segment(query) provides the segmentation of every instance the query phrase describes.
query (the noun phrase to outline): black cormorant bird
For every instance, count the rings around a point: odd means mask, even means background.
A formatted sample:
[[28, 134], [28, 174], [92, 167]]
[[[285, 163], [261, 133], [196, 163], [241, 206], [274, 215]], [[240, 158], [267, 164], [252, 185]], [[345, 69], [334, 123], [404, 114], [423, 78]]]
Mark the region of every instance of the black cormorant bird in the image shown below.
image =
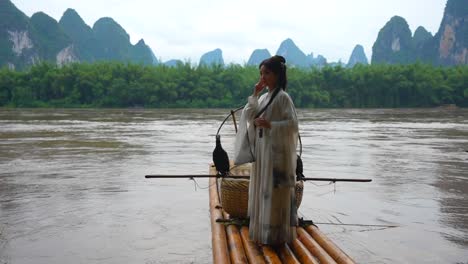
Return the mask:
[[225, 176], [229, 173], [230, 165], [228, 155], [224, 149], [222, 148], [220, 140], [220, 135], [216, 135], [216, 146], [213, 152], [213, 161], [219, 175]]

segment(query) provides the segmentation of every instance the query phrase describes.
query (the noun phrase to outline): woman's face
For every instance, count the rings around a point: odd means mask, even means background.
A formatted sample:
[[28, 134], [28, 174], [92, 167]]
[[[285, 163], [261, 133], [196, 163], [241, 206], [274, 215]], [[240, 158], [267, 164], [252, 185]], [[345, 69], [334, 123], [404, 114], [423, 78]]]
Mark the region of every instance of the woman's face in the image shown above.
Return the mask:
[[278, 76], [266, 67], [264, 66], [266, 65], [262, 65], [260, 69], [260, 77], [263, 83], [271, 89], [272, 89], [276, 88], [277, 80], [278, 80]]

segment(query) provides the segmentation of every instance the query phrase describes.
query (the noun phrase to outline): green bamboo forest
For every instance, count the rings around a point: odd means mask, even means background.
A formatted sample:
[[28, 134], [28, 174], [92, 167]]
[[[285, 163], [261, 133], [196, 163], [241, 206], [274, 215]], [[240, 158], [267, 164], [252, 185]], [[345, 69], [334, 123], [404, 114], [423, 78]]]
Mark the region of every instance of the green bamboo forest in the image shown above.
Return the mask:
[[[0, 69], [0, 107], [103, 108], [120, 108], [133, 107], [156, 108], [233, 108], [244, 104], [259, 76], [258, 68], [233, 64], [226, 66], [194, 66], [189, 63], [181, 63], [174, 67], [162, 65], [151, 66], [116, 62], [78, 63], [61, 66], [45, 62], [33, 66], [26, 71], [16, 71], [5, 68]], [[404, 65], [357, 65], [352, 68], [345, 68], [340, 66], [308, 69], [296, 68], [288, 68], [288, 91], [297, 107], [302, 108], [392, 108], [435, 107], [445, 105], [455, 105], [459, 107], [468, 107], [468, 66], [439, 67], [420, 63]]]

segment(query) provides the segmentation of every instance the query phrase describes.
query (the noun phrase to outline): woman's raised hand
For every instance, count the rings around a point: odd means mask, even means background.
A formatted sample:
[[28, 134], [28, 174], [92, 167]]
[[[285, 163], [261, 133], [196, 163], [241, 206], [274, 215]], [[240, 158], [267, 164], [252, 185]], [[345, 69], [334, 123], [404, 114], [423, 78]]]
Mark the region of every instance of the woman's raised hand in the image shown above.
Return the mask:
[[264, 90], [266, 86], [265, 82], [261, 79], [260, 79], [255, 86], [254, 90], [254, 94], [252, 95], [257, 96]]

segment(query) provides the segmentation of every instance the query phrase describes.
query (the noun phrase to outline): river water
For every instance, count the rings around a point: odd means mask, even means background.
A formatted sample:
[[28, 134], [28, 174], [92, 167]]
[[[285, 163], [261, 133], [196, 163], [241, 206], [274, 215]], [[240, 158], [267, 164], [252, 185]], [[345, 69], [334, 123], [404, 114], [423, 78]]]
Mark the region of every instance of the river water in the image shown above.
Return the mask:
[[[143, 178], [147, 174], [207, 174], [214, 143], [214, 134], [228, 111], [220, 109], [202, 110], [84, 109], [0, 109], [0, 263], [211, 263], [211, 237], [209, 219], [207, 180], [199, 180], [195, 183], [187, 179], [151, 180]], [[380, 109], [348, 110], [298, 110], [303, 147], [304, 174], [308, 177], [371, 178], [372, 183], [340, 183], [306, 182], [300, 215], [317, 222], [320, 229], [359, 263], [468, 263], [468, 109]], [[234, 129], [231, 121], [221, 129], [223, 147], [232, 154]]]

